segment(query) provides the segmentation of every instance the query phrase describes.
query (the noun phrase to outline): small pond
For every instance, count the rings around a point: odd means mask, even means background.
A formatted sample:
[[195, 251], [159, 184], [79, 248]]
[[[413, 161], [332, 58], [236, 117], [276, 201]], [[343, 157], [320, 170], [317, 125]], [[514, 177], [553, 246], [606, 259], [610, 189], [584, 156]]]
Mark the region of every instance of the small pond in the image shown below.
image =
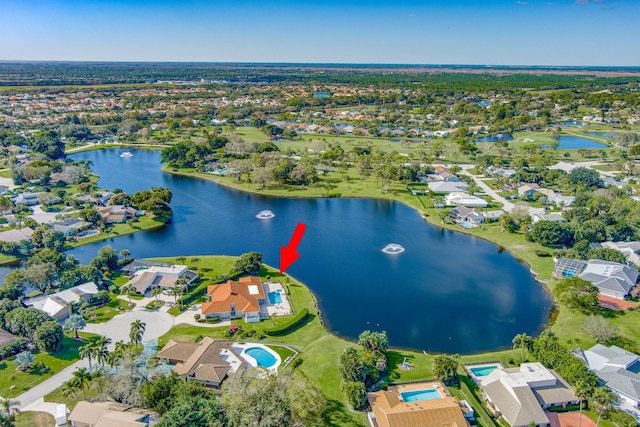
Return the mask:
[[478, 143], [491, 143], [505, 141], [510, 141], [514, 139], [512, 135], [508, 133], [498, 133], [500, 134], [490, 135], [486, 136], [477, 138], [475, 141]]

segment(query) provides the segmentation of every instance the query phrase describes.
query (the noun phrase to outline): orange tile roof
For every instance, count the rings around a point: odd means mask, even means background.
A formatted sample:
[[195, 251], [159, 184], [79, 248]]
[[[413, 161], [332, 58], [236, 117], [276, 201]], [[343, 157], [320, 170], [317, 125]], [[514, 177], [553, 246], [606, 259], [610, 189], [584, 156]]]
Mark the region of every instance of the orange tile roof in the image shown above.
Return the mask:
[[[264, 299], [265, 295], [261, 280], [258, 276], [241, 277], [238, 282], [230, 280], [223, 284], [213, 285], [208, 286], [207, 292], [211, 297], [211, 301], [202, 303], [202, 315], [231, 312], [231, 304], [234, 304], [235, 310], [245, 313], [251, 313], [260, 312], [259, 299]], [[251, 294], [249, 290], [250, 285], [257, 287], [257, 293]]]
[[463, 415], [458, 399], [453, 397], [413, 402], [404, 402], [399, 399], [397, 393], [389, 391], [381, 391], [368, 394], [368, 399], [380, 427], [405, 427], [410, 426], [433, 427], [467, 427], [468, 425]]

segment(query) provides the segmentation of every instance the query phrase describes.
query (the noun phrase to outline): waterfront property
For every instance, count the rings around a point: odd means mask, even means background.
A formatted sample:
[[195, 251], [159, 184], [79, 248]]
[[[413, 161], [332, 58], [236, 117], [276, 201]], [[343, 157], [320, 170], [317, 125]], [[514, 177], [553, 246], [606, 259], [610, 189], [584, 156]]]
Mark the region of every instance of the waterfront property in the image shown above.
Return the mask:
[[429, 182], [428, 185], [430, 191], [436, 194], [445, 194], [453, 192], [463, 192], [467, 190], [468, 186], [466, 182], [461, 181], [457, 182], [443, 181], [439, 181], [435, 182]]
[[105, 222], [109, 224], [126, 222], [126, 221], [135, 217], [138, 211], [136, 209], [122, 205], [108, 205], [110, 206], [100, 207], [97, 209], [102, 218]]
[[445, 196], [445, 204], [448, 206], [455, 206], [460, 205], [468, 207], [488, 207], [488, 202], [481, 198], [474, 196], [468, 194], [463, 192], [451, 192]]
[[568, 278], [577, 276], [590, 282], [599, 289], [600, 294], [619, 299], [623, 299], [635, 288], [638, 277], [638, 271], [626, 265], [614, 262], [596, 259], [585, 261], [565, 258], [561, 258], [556, 261], [553, 276], [560, 278]]
[[88, 301], [98, 293], [97, 285], [93, 282], [88, 282], [77, 286], [72, 287], [50, 295], [42, 295], [35, 297], [26, 299], [22, 301], [23, 305], [44, 311], [58, 321], [65, 320], [71, 313], [70, 305], [73, 303], [82, 303]]
[[0, 232], [0, 241], [5, 242], [11, 242], [16, 243], [20, 242], [24, 240], [30, 240], [32, 234], [34, 230], [28, 226], [23, 228], [10, 230]]
[[53, 230], [60, 231], [66, 236], [72, 235], [81, 230], [89, 227], [92, 225], [90, 222], [84, 221], [76, 217], [69, 217], [58, 221], [53, 222], [51, 225]]
[[574, 351], [599, 378], [600, 383], [615, 393], [623, 400], [630, 403], [636, 407], [640, 405], [640, 365], [639, 356], [616, 346], [607, 347], [597, 343], [596, 345], [587, 350], [583, 351], [579, 349]]
[[502, 369], [505, 367], [499, 362], [494, 363], [490, 363], [473, 365], [465, 365], [465, 368], [470, 375], [471, 378], [479, 385], [481, 379], [487, 376], [495, 370], [498, 369]]
[[640, 265], [640, 241], [619, 241], [617, 242], [607, 241], [600, 243], [591, 243], [590, 246], [607, 248], [616, 250], [623, 253], [628, 261], [636, 265]]
[[189, 381], [194, 381], [208, 386], [219, 387], [228, 374], [247, 368], [247, 364], [244, 358], [233, 348], [235, 344], [233, 341], [216, 339], [206, 337], [197, 343], [170, 340], [158, 353], [157, 357], [161, 360], [174, 365], [173, 372]]
[[368, 393], [367, 398], [369, 405], [368, 419], [372, 427], [400, 427], [409, 426], [440, 427], [444, 425], [451, 427], [465, 427], [469, 425], [466, 418], [473, 418], [473, 411], [466, 401], [460, 401], [454, 397], [450, 397], [443, 384], [437, 380], [412, 384], [391, 386], [386, 390]]
[[124, 285], [129, 286], [133, 286], [137, 292], [144, 295], [148, 291], [158, 287], [165, 289], [174, 289], [178, 280], [182, 279], [187, 287], [196, 281], [199, 276], [194, 272], [190, 270], [184, 265], [154, 266], [143, 268], [138, 269], [133, 273], [133, 277]]
[[480, 224], [485, 221], [485, 217], [483, 213], [469, 208], [465, 206], [460, 205], [449, 211], [449, 215], [454, 221], [459, 222], [465, 222], [471, 224]]
[[291, 307], [281, 284], [276, 282], [267, 282], [263, 284], [258, 276], [241, 277], [238, 281], [230, 280], [223, 284], [211, 285], [206, 289], [211, 301], [202, 303], [202, 315], [206, 317], [217, 317], [224, 319], [244, 318], [246, 323], [257, 322], [272, 315], [286, 315], [291, 313]]
[[249, 343], [239, 343], [231, 345], [232, 350], [239, 354], [250, 367], [261, 367], [267, 369], [270, 373], [275, 373], [282, 362], [280, 357], [277, 353], [266, 346], [261, 344]]
[[499, 368], [494, 370], [480, 379], [480, 386], [489, 409], [496, 417], [501, 416], [513, 427], [522, 427], [534, 425], [546, 427], [550, 422], [543, 410], [556, 406], [563, 406], [578, 402], [569, 384], [555, 372], [547, 369], [537, 361], [533, 363], [525, 363], [517, 368]]
[[144, 410], [132, 407], [132, 405], [120, 404], [113, 402], [97, 402], [79, 401], [67, 418], [72, 427], [108, 427], [112, 426], [125, 427], [148, 427], [150, 422], [150, 413]]

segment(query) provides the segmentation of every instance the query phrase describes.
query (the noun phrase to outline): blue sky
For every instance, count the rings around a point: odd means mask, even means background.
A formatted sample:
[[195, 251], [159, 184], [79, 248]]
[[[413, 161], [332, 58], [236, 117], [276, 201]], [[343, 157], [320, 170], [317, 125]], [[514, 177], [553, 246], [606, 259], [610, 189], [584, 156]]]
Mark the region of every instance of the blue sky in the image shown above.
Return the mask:
[[171, 61], [236, 62], [395, 63], [428, 64], [565, 65], [640, 66], [640, 0], [439, 0], [323, 0], [208, 0], [167, 1], [163, 0], [0, 0], [0, 60]]

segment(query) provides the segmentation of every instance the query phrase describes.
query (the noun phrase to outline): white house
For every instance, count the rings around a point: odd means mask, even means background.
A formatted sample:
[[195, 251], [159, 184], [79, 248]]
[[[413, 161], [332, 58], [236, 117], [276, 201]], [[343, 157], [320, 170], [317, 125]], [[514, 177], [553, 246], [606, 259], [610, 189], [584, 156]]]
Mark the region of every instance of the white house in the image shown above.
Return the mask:
[[473, 196], [463, 192], [451, 192], [445, 196], [445, 204], [449, 206], [461, 205], [469, 207], [484, 207], [488, 206], [488, 202], [484, 199]]
[[441, 181], [435, 182], [429, 182], [428, 185], [430, 191], [434, 193], [441, 194], [455, 192], [463, 192], [467, 190], [468, 186], [466, 182], [461, 181], [457, 182]]
[[579, 277], [590, 282], [599, 289], [600, 294], [620, 299], [624, 299], [635, 286], [638, 278], [638, 271], [628, 265], [597, 259], [593, 259], [588, 261], [586, 266]]
[[590, 370], [598, 376], [601, 383], [615, 393], [622, 399], [636, 406], [640, 405], [640, 363], [638, 362], [639, 356], [616, 346], [607, 347], [597, 343], [595, 346], [582, 352], [581, 357], [583, 358]]
[[90, 299], [98, 293], [97, 285], [93, 282], [89, 282], [52, 294], [26, 299], [22, 302], [25, 306], [35, 308], [44, 311], [58, 321], [65, 320], [70, 314], [70, 303], [76, 303], [85, 301]]
[[197, 274], [191, 271], [184, 265], [171, 265], [169, 266], [149, 266], [148, 268], [139, 270], [134, 273], [132, 278], [124, 285], [129, 286], [134, 286], [138, 293], [143, 294], [149, 290], [158, 287], [169, 289], [174, 287], [178, 279], [183, 279], [188, 287], [198, 278]]

